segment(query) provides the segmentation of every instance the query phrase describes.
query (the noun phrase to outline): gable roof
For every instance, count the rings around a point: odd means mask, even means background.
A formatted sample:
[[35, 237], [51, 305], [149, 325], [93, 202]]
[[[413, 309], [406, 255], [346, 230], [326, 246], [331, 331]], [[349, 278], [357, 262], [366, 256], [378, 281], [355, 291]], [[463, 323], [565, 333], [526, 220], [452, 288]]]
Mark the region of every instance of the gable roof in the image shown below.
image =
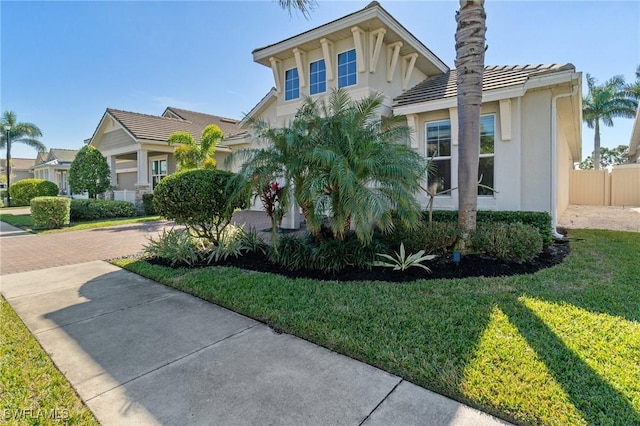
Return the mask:
[[182, 109], [173, 107], [167, 107], [165, 111], [162, 115], [163, 117], [178, 118], [199, 125], [203, 128], [210, 124], [216, 124], [222, 131], [227, 138], [243, 132], [240, 128], [240, 120], [197, 112]]
[[272, 87], [267, 93], [244, 117], [239, 124], [244, 127], [247, 123], [248, 119], [254, 116], [267, 105], [269, 104], [269, 102], [277, 99], [277, 92], [275, 87]]
[[69, 163], [73, 162], [79, 150], [65, 149], [61, 149], [51, 148], [49, 154], [47, 162], [55, 159], [62, 163]]
[[[483, 92], [496, 91], [496, 90], [523, 87], [531, 78], [565, 71], [575, 72], [575, 67], [571, 64], [552, 64], [550, 65], [491, 66], [485, 66], [483, 78]], [[457, 97], [457, 70], [453, 69], [444, 74], [428, 78], [394, 99], [393, 107], [399, 107]]]
[[320, 39], [325, 38], [331, 42], [335, 42], [353, 36], [351, 28], [358, 26], [367, 31], [383, 28], [387, 30], [384, 39], [387, 44], [403, 41], [400, 52], [401, 56], [413, 53], [418, 53], [416, 67], [428, 75], [440, 74], [449, 70], [448, 66], [391, 15], [375, 0], [360, 10], [282, 41], [263, 47], [254, 49], [252, 53], [255, 61], [270, 68], [269, 58], [274, 57], [281, 60], [293, 56], [292, 49], [296, 47], [306, 51], [321, 47]]
[[[18, 158], [11, 158], [12, 166], [12, 170], [29, 170], [33, 165], [35, 161], [34, 159]], [[0, 166], [4, 171], [6, 168], [6, 159], [0, 159]]]

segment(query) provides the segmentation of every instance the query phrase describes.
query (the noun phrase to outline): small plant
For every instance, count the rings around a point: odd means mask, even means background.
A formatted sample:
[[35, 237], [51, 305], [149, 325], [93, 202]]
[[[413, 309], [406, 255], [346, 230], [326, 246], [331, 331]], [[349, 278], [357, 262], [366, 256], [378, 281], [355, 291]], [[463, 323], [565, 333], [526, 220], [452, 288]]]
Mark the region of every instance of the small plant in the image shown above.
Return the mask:
[[207, 263], [217, 262], [226, 260], [229, 256], [237, 258], [242, 255], [243, 251], [249, 251], [244, 245], [242, 240], [244, 233], [243, 229], [234, 225], [230, 225], [224, 229], [216, 243], [211, 244], [209, 247], [210, 252], [207, 259]]
[[144, 210], [146, 215], [151, 216], [156, 215], [156, 211], [153, 199], [153, 194], [151, 193], [147, 193], [142, 195], [142, 199]]
[[172, 229], [168, 231], [164, 230], [157, 240], [152, 237], [148, 239], [149, 243], [144, 246], [143, 255], [146, 258], [159, 258], [168, 261], [171, 267], [179, 263], [184, 263], [191, 266], [201, 261], [201, 256], [200, 251], [197, 246], [199, 242], [185, 229]]
[[295, 235], [284, 235], [277, 239], [276, 243], [271, 246], [268, 254], [272, 262], [291, 270], [308, 269], [313, 269], [313, 261], [314, 255], [308, 238], [302, 238]]
[[508, 224], [487, 222], [478, 224], [477, 232], [472, 236], [472, 245], [474, 249], [481, 253], [494, 258], [522, 263], [534, 259], [543, 249], [543, 238], [537, 230], [532, 226], [517, 222]]
[[400, 243], [400, 252], [395, 252], [395, 257], [384, 253], [378, 253], [377, 255], [389, 261], [382, 261], [378, 260], [373, 263], [373, 266], [391, 267], [394, 270], [406, 271], [405, 270], [413, 266], [422, 268], [429, 272], [432, 272], [429, 268], [421, 263], [423, 261], [435, 259], [436, 255], [424, 255], [425, 251], [421, 250], [416, 253], [407, 256], [405, 252], [404, 244]]
[[31, 200], [31, 215], [35, 228], [48, 229], [59, 228], [69, 224], [70, 220], [70, 199], [62, 197], [57, 197], [50, 196], [46, 197], [36, 197]]
[[260, 252], [265, 254], [267, 250], [267, 245], [262, 237], [254, 227], [247, 227], [243, 226], [241, 235], [238, 237], [246, 251], [254, 253]]

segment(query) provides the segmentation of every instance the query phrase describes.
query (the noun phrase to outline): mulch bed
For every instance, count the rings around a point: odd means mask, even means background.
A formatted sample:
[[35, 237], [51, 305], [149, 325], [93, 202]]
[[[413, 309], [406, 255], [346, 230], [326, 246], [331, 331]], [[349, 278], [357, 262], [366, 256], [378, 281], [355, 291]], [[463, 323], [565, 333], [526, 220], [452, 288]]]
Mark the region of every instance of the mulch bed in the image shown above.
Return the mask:
[[[564, 241], [557, 241], [531, 262], [519, 263], [492, 259], [476, 255], [465, 255], [457, 265], [454, 261], [451, 253], [440, 256], [424, 264], [431, 269], [431, 273], [417, 267], [412, 267], [404, 271], [395, 271], [390, 268], [382, 267], [373, 267], [369, 269], [351, 268], [338, 272], [333, 273], [314, 270], [299, 270], [291, 271], [271, 262], [266, 255], [259, 253], [253, 253], [236, 258], [229, 258], [225, 261], [216, 264], [215, 266], [230, 266], [249, 270], [272, 273], [294, 278], [307, 278], [330, 281], [375, 281], [406, 282], [421, 279], [456, 279], [481, 276], [490, 277], [529, 274], [562, 263], [570, 251], [568, 243]], [[165, 259], [147, 259], [151, 263], [169, 266]], [[183, 264], [173, 266], [177, 267], [190, 267]], [[214, 265], [198, 265], [193, 267], [210, 266]]]

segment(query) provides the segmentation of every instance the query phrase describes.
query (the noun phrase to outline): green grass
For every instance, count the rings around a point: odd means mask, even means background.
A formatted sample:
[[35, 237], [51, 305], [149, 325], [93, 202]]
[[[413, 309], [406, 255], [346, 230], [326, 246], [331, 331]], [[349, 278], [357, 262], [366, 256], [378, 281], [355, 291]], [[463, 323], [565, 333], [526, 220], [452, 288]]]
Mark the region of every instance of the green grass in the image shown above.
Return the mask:
[[4, 298], [0, 297], [0, 408], [0, 423], [19, 425], [43, 425], [56, 424], [99, 425], [93, 415], [80, 399], [65, 378], [57, 369], [53, 363], [9, 305]]
[[584, 240], [572, 242], [572, 253], [564, 264], [526, 276], [419, 281], [406, 284], [379, 282], [319, 282], [221, 267], [197, 269], [169, 269], [134, 259], [118, 259], [114, 264], [265, 322], [278, 330], [293, 334], [401, 376], [407, 380], [517, 423], [526, 424], [578, 425], [585, 424], [625, 425], [640, 423], [640, 234], [608, 231], [580, 230], [570, 235]]
[[160, 216], [149, 216], [129, 218], [123, 218], [109, 219], [81, 222], [73, 222], [67, 227], [56, 229], [43, 230], [33, 228], [33, 222], [30, 214], [22, 214], [16, 215], [8, 213], [0, 212], [0, 220], [33, 233], [40, 234], [56, 233], [90, 229], [137, 223], [160, 220]]

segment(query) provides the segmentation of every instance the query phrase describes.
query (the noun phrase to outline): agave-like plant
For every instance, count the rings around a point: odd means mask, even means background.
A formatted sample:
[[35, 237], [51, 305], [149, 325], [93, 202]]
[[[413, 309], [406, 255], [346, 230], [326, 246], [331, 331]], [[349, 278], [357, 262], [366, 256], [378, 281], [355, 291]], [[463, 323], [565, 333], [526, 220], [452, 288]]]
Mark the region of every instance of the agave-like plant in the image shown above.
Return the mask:
[[421, 262], [434, 259], [437, 255], [425, 255], [425, 251], [421, 250], [413, 254], [406, 255], [404, 244], [401, 242], [399, 252], [395, 252], [395, 257], [384, 253], [379, 253], [376, 255], [389, 261], [383, 261], [379, 260], [374, 262], [372, 266], [380, 266], [393, 268], [393, 270], [397, 270], [404, 271], [411, 267], [419, 267], [429, 272], [432, 272], [429, 268], [421, 263]]

